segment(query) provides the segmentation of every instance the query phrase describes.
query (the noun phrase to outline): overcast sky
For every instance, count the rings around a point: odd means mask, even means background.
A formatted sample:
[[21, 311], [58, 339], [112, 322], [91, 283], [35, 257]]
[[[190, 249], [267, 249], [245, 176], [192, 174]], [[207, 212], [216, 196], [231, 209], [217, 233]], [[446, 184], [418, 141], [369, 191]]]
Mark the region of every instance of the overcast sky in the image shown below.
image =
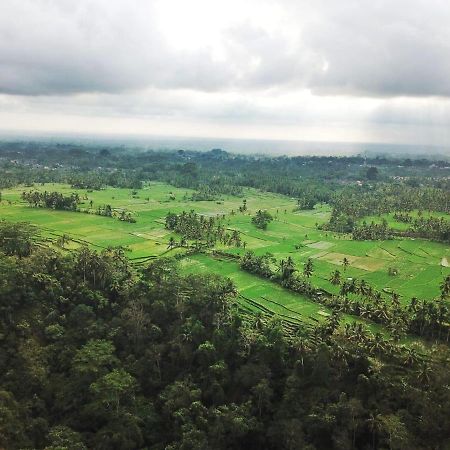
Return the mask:
[[90, 0], [0, 0], [0, 130], [153, 135], [405, 143], [450, 145], [450, 3], [446, 0]]

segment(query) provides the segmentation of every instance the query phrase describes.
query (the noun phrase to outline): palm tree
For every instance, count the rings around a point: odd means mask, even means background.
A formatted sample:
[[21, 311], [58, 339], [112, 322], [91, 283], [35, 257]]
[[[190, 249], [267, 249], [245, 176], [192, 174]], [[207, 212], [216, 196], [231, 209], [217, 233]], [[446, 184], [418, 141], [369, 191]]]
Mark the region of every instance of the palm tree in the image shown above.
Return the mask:
[[346, 281], [341, 285], [340, 292], [340, 293], [342, 296], [346, 296], [350, 291], [350, 284]]
[[429, 384], [432, 371], [432, 370], [428, 363], [427, 362], [423, 362], [420, 367], [417, 374], [417, 380], [422, 384], [426, 386]]
[[369, 305], [365, 304], [361, 304], [363, 305], [360, 305], [360, 314], [358, 314], [362, 317], [365, 317], [370, 318], [372, 314], [372, 309], [370, 303]]
[[441, 298], [444, 299], [450, 297], [450, 275], [447, 275], [447, 276], [443, 281], [440, 286], [441, 292]]
[[349, 260], [345, 257], [344, 257], [342, 262], [343, 268], [344, 266], [344, 271], [346, 271], [346, 270], [349, 265]]
[[334, 273], [333, 271], [329, 280], [333, 285], [339, 285], [341, 282], [341, 274], [339, 270], [335, 270]]
[[385, 351], [386, 349], [386, 344], [384, 339], [381, 333], [377, 332], [374, 337], [374, 339], [370, 342], [369, 347], [370, 352], [373, 354], [381, 353]]
[[398, 308], [400, 305], [400, 297], [398, 293], [393, 292], [392, 295], [392, 305], [396, 308]]
[[296, 270], [294, 260], [289, 256], [285, 262], [284, 264], [284, 268], [282, 274], [283, 279], [287, 279], [291, 278], [291, 277]]
[[367, 419], [367, 423], [368, 427], [372, 434], [372, 448], [375, 449], [376, 447], [376, 438], [379, 433], [383, 430], [383, 423], [379, 414], [378, 415], [370, 414], [369, 419]]
[[419, 356], [417, 352], [414, 348], [407, 348], [405, 352], [404, 358], [403, 361], [403, 365], [411, 367], [412, 366], [416, 364], [420, 360]]
[[360, 282], [359, 287], [359, 291], [361, 295], [366, 296], [368, 295], [369, 291], [369, 287], [367, 283], [363, 278]]
[[277, 270], [281, 273], [281, 278], [283, 278], [283, 276], [285, 269], [286, 261], [283, 259], [281, 259], [278, 264]]
[[298, 355], [299, 356], [302, 367], [302, 371], [304, 371], [304, 358], [307, 353], [311, 350], [309, 345], [308, 340], [302, 337], [298, 337], [293, 341], [292, 346], [294, 350]]
[[310, 278], [312, 275], [314, 270], [313, 263], [310, 257], [308, 259], [304, 266], [303, 273], [307, 278]]
[[254, 318], [253, 325], [255, 329], [261, 330], [264, 326], [263, 314], [260, 312], [258, 312], [255, 316]]
[[176, 242], [174, 238], [175, 237], [170, 237], [169, 242], [167, 248], [170, 249], [174, 248], [176, 246]]

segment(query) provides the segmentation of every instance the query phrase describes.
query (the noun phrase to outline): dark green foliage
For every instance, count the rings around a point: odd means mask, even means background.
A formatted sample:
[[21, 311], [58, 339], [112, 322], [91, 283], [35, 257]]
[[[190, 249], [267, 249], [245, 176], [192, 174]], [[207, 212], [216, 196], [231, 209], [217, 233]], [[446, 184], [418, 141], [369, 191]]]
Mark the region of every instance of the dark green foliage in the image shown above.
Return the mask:
[[61, 193], [57, 192], [49, 192], [30, 191], [28, 192], [22, 192], [22, 200], [27, 201], [31, 206], [38, 207], [42, 207], [61, 210], [71, 210], [73, 211], [77, 209], [77, 206], [80, 201], [78, 194], [72, 194], [69, 196], [65, 196]]
[[419, 210], [419, 217], [415, 218], [406, 213], [400, 213], [394, 214], [394, 219], [400, 222], [407, 223], [410, 227], [406, 232], [398, 233], [399, 234], [411, 237], [422, 237], [444, 242], [450, 243], [450, 221], [445, 219], [444, 217], [437, 218], [431, 216], [427, 218], [421, 216]]
[[394, 238], [392, 232], [389, 228], [386, 220], [383, 220], [380, 224], [376, 224], [373, 222], [368, 225], [365, 221], [360, 225], [353, 228], [352, 235], [353, 240], [386, 240]]
[[0, 221], [0, 251], [7, 255], [22, 257], [29, 256], [36, 245], [36, 241], [38, 237], [39, 233], [36, 227], [24, 222], [13, 223], [2, 221]]
[[377, 167], [376, 167], [373, 166], [368, 168], [366, 174], [366, 178], [369, 180], [376, 180], [379, 176], [379, 172]]
[[265, 230], [270, 222], [273, 221], [273, 218], [269, 212], [265, 211], [258, 210], [255, 215], [255, 216], [252, 217], [252, 223], [258, 228]]
[[[225, 245], [240, 247], [242, 243], [239, 232], [235, 230], [231, 232], [224, 227], [223, 218], [218, 216], [214, 217], [212, 216], [208, 217], [198, 214], [193, 211], [187, 212], [184, 211], [180, 214], [168, 213], [166, 216], [165, 227], [170, 230], [174, 231], [182, 236], [182, 246], [186, 246], [187, 240], [195, 241], [195, 245], [198, 247], [202, 246], [213, 247], [217, 241]], [[171, 248], [176, 246], [176, 242], [172, 241]]]

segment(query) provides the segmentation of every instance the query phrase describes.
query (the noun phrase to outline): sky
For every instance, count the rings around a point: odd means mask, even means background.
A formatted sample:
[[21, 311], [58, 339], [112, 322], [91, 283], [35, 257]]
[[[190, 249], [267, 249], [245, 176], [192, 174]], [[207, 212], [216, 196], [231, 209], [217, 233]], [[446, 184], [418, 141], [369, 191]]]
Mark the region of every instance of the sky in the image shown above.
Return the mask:
[[0, 0], [0, 130], [19, 133], [33, 132], [92, 134], [178, 136], [346, 142], [374, 142], [450, 146], [450, 3], [446, 0], [82, 0]]

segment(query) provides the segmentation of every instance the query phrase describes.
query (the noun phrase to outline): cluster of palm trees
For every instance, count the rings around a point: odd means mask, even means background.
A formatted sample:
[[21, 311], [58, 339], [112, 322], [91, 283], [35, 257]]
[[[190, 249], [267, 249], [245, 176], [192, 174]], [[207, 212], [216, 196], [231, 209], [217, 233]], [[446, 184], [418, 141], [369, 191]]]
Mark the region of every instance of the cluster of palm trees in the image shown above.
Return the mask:
[[[308, 279], [313, 269], [312, 261], [308, 260], [304, 265], [302, 277], [298, 275], [295, 264], [291, 257], [278, 261], [269, 253], [258, 257], [252, 252], [247, 252], [241, 260], [241, 268], [247, 271], [272, 280], [293, 291], [304, 295], [338, 313], [345, 313], [361, 317], [386, 326], [395, 342], [399, 341], [405, 333], [412, 333], [432, 339], [449, 341], [450, 337], [450, 308], [443, 299], [431, 301], [412, 299], [408, 306], [402, 306], [399, 293], [390, 292], [390, 298], [385, 298], [381, 292], [374, 288], [365, 281], [352, 278], [342, 279], [340, 271], [336, 270], [331, 273], [329, 280], [332, 284], [340, 287], [338, 295], [334, 295], [311, 285]], [[443, 282], [441, 287], [446, 293], [450, 292], [450, 275]]]
[[[169, 213], [166, 215], [165, 224], [166, 229], [171, 230], [181, 235], [180, 246], [186, 246], [189, 239], [196, 242], [196, 244], [212, 248], [219, 242], [224, 245], [240, 247], [245, 245], [241, 238], [240, 233], [236, 230], [227, 230], [223, 224], [224, 215], [220, 218], [219, 216], [214, 217], [212, 216], [208, 218], [193, 211], [187, 212], [183, 211], [181, 214]], [[169, 243], [170, 248], [174, 247], [175, 243], [173, 238]]]
[[381, 223], [377, 224], [372, 221], [369, 225], [364, 220], [361, 225], [355, 226], [352, 232], [352, 238], [355, 240], [386, 240], [394, 238], [393, 237], [392, 231], [388, 226], [387, 222], [384, 218]]
[[[353, 187], [346, 188], [332, 196], [329, 202], [333, 208], [329, 222], [320, 228], [344, 233], [353, 232], [354, 228], [361, 229], [356, 232], [355, 239], [369, 239], [371, 234], [377, 236], [384, 233], [388, 234], [394, 234], [393, 230], [388, 229], [384, 230], [378, 226], [367, 226], [357, 227], [358, 219], [369, 216], [379, 216], [393, 212], [399, 213], [412, 211], [416, 209], [450, 213], [450, 194], [443, 189], [423, 187], [413, 187], [403, 184], [389, 184], [381, 183], [371, 190], [364, 190]], [[423, 227], [429, 235], [440, 235], [441, 231], [449, 230], [445, 223], [436, 223], [432, 220], [429, 224], [425, 218], [423, 225], [419, 218], [417, 234]], [[439, 240], [444, 240], [440, 236]]]
[[399, 213], [394, 215], [394, 218], [398, 221], [409, 224], [411, 226], [408, 230], [395, 233], [405, 236], [421, 237], [446, 242], [450, 242], [450, 221], [445, 219], [444, 217], [435, 217], [431, 216], [427, 218], [420, 216], [415, 218], [408, 214], [403, 214]]
[[241, 268], [247, 271], [276, 281], [292, 290], [302, 293], [305, 289], [310, 292], [310, 284], [304, 278], [309, 279], [312, 275], [314, 271], [313, 261], [310, 257], [304, 264], [302, 272], [303, 277], [299, 277], [295, 272], [299, 272], [293, 259], [289, 256], [285, 259], [276, 260], [271, 253], [267, 253], [261, 256], [257, 256], [251, 251], [245, 253], [241, 261]]
[[73, 193], [67, 196], [59, 192], [47, 192], [31, 191], [27, 192], [23, 191], [21, 195], [22, 200], [28, 202], [30, 206], [47, 208], [61, 210], [68, 210], [75, 211], [80, 201], [79, 195], [77, 193]]
[[[207, 183], [209, 184], [203, 183], [199, 186], [190, 186], [198, 189], [190, 196], [186, 195], [184, 199], [188, 199], [192, 201], [212, 201], [217, 200], [219, 196], [223, 195], [242, 196], [243, 192], [242, 187], [238, 185], [230, 183], [226, 177], [218, 177], [213, 180], [209, 179], [208, 178]], [[189, 187], [182, 183], [183, 187]]]
[[[276, 260], [271, 253], [267, 253], [263, 255], [259, 256], [255, 255], [252, 251], [247, 251], [241, 259], [240, 265], [241, 269], [260, 276], [266, 278], [270, 279], [274, 277], [275, 273], [271, 268], [276, 264]], [[288, 264], [293, 266], [293, 262]], [[295, 271], [292, 269], [292, 273]], [[295, 269], [294, 265], [293, 269]]]
[[109, 289], [111, 292], [118, 291], [123, 287], [122, 282], [130, 273], [129, 261], [126, 256], [123, 248], [117, 247], [110, 247], [104, 250], [100, 253], [90, 250], [86, 245], [76, 251], [75, 256], [75, 268], [80, 275], [84, 282], [89, 284], [94, 288]]
[[[335, 285], [340, 285], [340, 295], [329, 296], [325, 295], [320, 297], [321, 301], [327, 306], [337, 311], [359, 316], [387, 326], [394, 338], [399, 339], [404, 332], [409, 332], [432, 339], [449, 341], [450, 335], [450, 307], [444, 299], [450, 291], [450, 275], [443, 280], [441, 287], [445, 295], [439, 299], [431, 301], [412, 298], [408, 306], [402, 307], [398, 293], [392, 292], [390, 300], [385, 299], [380, 291], [376, 290], [364, 280], [348, 279], [341, 282], [340, 273], [336, 270], [330, 275], [330, 282]], [[349, 298], [349, 293], [357, 296], [357, 300]]]
[[403, 184], [383, 184], [377, 185], [373, 190], [364, 190], [353, 188], [348, 188], [341, 191], [332, 198], [331, 203], [334, 208], [344, 214], [357, 218], [361, 218], [367, 216], [380, 215], [392, 212], [406, 212], [414, 210], [424, 210], [433, 211], [450, 212], [450, 195], [446, 190], [426, 187], [413, 187]]
[[132, 223], [136, 223], [136, 220], [129, 211], [122, 210], [119, 212], [112, 209], [111, 205], [107, 204], [98, 206], [94, 214], [106, 217], [115, 217], [120, 221]]
[[426, 336], [433, 339], [449, 341], [450, 337], [450, 308], [447, 301], [442, 298], [434, 301], [420, 300], [413, 298], [407, 308], [409, 314], [410, 326], [411, 331], [416, 333], [422, 336]]

